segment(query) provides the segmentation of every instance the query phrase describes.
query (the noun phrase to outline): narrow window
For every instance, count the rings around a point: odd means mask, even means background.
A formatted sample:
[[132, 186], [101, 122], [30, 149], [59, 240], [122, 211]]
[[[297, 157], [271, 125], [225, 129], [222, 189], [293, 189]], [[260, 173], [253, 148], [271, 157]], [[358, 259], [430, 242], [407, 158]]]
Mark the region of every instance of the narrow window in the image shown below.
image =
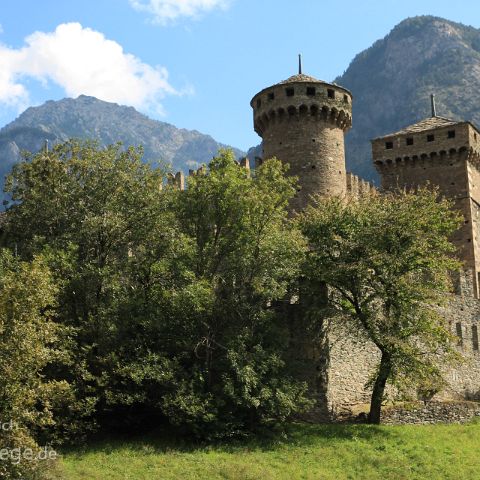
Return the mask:
[[431, 135], [427, 135], [427, 142], [433, 142], [435, 137], [434, 136], [433, 134], [429, 134]]
[[412, 137], [408, 137], [407, 139], [406, 137], [406, 145], [408, 145], [409, 146], [414, 144], [414, 139]]
[[316, 91], [315, 87], [307, 87], [306, 92], [307, 95], [310, 96], [315, 96], [316, 92]]
[[458, 338], [458, 344], [460, 345], [464, 344], [463, 343], [462, 326], [460, 322], [457, 322], [456, 325], [456, 334]]
[[294, 95], [294, 89], [292, 88], [286, 88], [285, 93], [286, 91], [286, 96], [289, 97], [295, 96]]
[[455, 130], [452, 130], [448, 131], [448, 138], [455, 138], [456, 134]]
[[345, 103], [347, 103], [348, 105], [349, 101], [348, 95], [344, 94], [343, 98]]
[[257, 99], [257, 108], [261, 107], [261, 99]]
[[269, 93], [268, 96], [268, 100], [274, 100], [275, 96], [273, 92], [271, 93]]
[[385, 144], [385, 148], [388, 149], [393, 149], [393, 142], [389, 141], [391, 142], [386, 142]]
[[328, 98], [334, 99], [335, 97], [335, 91], [333, 89], [329, 89], [328, 88], [327, 93]]
[[472, 347], [474, 351], [478, 351], [479, 349], [479, 345], [478, 330], [477, 325], [472, 325]]

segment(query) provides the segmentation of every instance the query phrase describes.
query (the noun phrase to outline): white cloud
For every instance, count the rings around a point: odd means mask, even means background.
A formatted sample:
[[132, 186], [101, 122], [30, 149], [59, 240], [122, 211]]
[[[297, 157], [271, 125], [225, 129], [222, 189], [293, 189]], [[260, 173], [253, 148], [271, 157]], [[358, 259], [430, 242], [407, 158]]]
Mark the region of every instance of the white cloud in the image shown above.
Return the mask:
[[199, 17], [200, 15], [216, 8], [226, 9], [231, 0], [129, 0], [132, 7], [139, 11], [143, 11], [153, 15], [153, 22], [164, 26], [174, 21], [180, 17]]
[[40, 81], [47, 85], [52, 82], [62, 87], [69, 96], [77, 96], [83, 94], [94, 96], [103, 100], [132, 105], [138, 108], [161, 110], [160, 100], [166, 95], [180, 93], [169, 84], [167, 69], [158, 66], [154, 67], [142, 62], [139, 58], [124, 52], [122, 46], [116, 42], [108, 39], [101, 33], [89, 28], [84, 28], [78, 23], [66, 23], [58, 26], [54, 32], [36, 32], [27, 37], [23, 48], [15, 49], [0, 45], [0, 103], [24, 108], [29, 102], [29, 93], [25, 85], [25, 80], [32, 78]]

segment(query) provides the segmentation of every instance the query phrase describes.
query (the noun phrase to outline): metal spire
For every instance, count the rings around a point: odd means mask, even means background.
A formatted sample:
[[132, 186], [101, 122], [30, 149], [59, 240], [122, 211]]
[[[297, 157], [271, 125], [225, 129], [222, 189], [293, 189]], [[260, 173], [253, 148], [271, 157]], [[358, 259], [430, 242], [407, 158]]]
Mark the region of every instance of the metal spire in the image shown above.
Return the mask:
[[435, 95], [433, 94], [431, 94], [431, 116], [433, 117], [437, 117], [436, 112]]
[[302, 55], [300, 54], [298, 54], [298, 71], [299, 69], [298, 73], [301, 74], [302, 74]]

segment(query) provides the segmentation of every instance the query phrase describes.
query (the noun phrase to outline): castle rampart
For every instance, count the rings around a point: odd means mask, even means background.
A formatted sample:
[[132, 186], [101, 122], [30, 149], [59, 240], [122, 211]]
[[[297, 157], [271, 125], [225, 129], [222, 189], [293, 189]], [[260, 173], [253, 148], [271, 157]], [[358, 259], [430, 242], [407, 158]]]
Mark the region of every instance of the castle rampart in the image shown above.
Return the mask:
[[350, 172], [347, 172], [346, 177], [346, 189], [348, 197], [353, 198], [358, 198], [362, 196], [371, 194], [376, 191], [375, 186], [369, 182], [355, 175]]

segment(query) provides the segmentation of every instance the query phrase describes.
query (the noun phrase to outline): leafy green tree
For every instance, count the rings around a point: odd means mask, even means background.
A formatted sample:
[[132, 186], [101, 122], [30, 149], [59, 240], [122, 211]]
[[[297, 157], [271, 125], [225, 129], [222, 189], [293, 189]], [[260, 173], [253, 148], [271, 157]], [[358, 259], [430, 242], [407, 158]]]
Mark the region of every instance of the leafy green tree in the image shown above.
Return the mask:
[[[62, 428], [57, 435], [67, 440], [78, 438], [82, 428], [78, 421], [82, 417], [105, 409], [107, 402], [105, 395], [105, 379], [108, 375], [111, 355], [125, 339], [121, 337], [123, 324], [136, 312], [120, 310], [135, 294], [138, 304], [147, 302], [152, 274], [151, 267], [162, 258], [175, 238], [170, 229], [169, 196], [161, 194], [164, 172], [141, 163], [142, 150], [130, 148], [124, 151], [120, 144], [102, 148], [95, 143], [71, 141], [54, 147], [51, 151], [27, 156], [23, 162], [15, 166], [7, 182], [7, 189], [13, 200], [7, 211], [5, 243], [26, 261], [41, 252], [49, 265], [59, 289], [59, 296], [56, 311], [59, 321], [71, 331], [68, 348], [71, 356], [47, 372], [51, 378], [65, 379], [73, 384], [75, 397], [68, 408], [59, 404], [57, 414], [65, 417]], [[90, 416], [88, 421], [92, 426], [95, 418]], [[83, 422], [83, 428], [89, 425]]]
[[[274, 308], [276, 300], [288, 296], [295, 283], [306, 247], [302, 236], [290, 223], [285, 209], [294, 191], [294, 180], [285, 176], [285, 167], [276, 159], [265, 163], [252, 177], [235, 161], [231, 152], [221, 152], [204, 173], [190, 178], [185, 192], [168, 185], [161, 189], [165, 173], [141, 162], [141, 150], [123, 150], [120, 145], [101, 148], [94, 144], [71, 141], [30, 157], [15, 168], [6, 185], [13, 201], [7, 212], [6, 244], [26, 260], [41, 252], [59, 287], [57, 314], [59, 321], [72, 332], [69, 345], [70, 359], [48, 370], [49, 379], [66, 379], [73, 387], [77, 408], [74, 412], [59, 407], [56, 414], [68, 418], [83, 418], [84, 423], [113, 421], [115, 425], [137, 423], [150, 417], [161, 418], [203, 436], [229, 434], [280, 421], [308, 405], [304, 384], [295, 380], [284, 358], [288, 345], [287, 320]], [[57, 435], [65, 437], [73, 434], [64, 429]]]
[[340, 199], [318, 200], [300, 216], [299, 223], [310, 244], [310, 249], [305, 265], [305, 274], [309, 282], [328, 285], [330, 303], [347, 318], [354, 327], [362, 330], [379, 349], [380, 361], [374, 377], [369, 418], [370, 423], [379, 423], [386, 382], [392, 382], [398, 386], [441, 378], [440, 359], [447, 361], [457, 357], [446, 320], [439, 313], [437, 306], [448, 300], [450, 289], [449, 273], [461, 267], [453, 257], [455, 249], [448, 239], [459, 226], [459, 217], [447, 200], [438, 200], [438, 192], [424, 189], [414, 194], [403, 192], [370, 196], [348, 202]]
[[48, 470], [49, 461], [36, 461], [25, 456], [25, 451], [30, 448], [36, 456], [40, 450], [31, 433], [38, 428], [50, 425], [54, 422], [50, 405], [69, 390], [69, 385], [65, 382], [57, 382], [43, 378], [43, 372], [59, 353], [59, 345], [61, 338], [61, 326], [54, 321], [54, 312], [57, 290], [50, 273], [43, 259], [37, 257], [30, 263], [22, 262], [14, 258], [7, 250], [0, 250], [0, 424], [0, 449], [7, 449], [0, 463], [0, 478], [13, 479], [19, 478], [32, 479], [43, 478]]
[[187, 190], [175, 192], [174, 207], [178, 229], [175, 254], [158, 262], [153, 269], [158, 273], [151, 289], [151, 313], [144, 318], [155, 319], [141, 323], [146, 330], [142, 347], [136, 347], [136, 359], [129, 353], [119, 356], [117, 386], [129, 384], [127, 397], [124, 387], [112, 392], [112, 396], [130, 402], [144, 401], [164, 412], [172, 423], [183, 426], [201, 436], [225, 435], [281, 421], [308, 405], [304, 384], [295, 380], [284, 361], [289, 339], [286, 321], [271, 305], [287, 295], [298, 274], [305, 247], [302, 236], [290, 225], [285, 208], [294, 192], [292, 179], [285, 176], [285, 167], [277, 160], [268, 161], [250, 178], [247, 171], [236, 163], [231, 152], [221, 152], [204, 172], [189, 178]]

